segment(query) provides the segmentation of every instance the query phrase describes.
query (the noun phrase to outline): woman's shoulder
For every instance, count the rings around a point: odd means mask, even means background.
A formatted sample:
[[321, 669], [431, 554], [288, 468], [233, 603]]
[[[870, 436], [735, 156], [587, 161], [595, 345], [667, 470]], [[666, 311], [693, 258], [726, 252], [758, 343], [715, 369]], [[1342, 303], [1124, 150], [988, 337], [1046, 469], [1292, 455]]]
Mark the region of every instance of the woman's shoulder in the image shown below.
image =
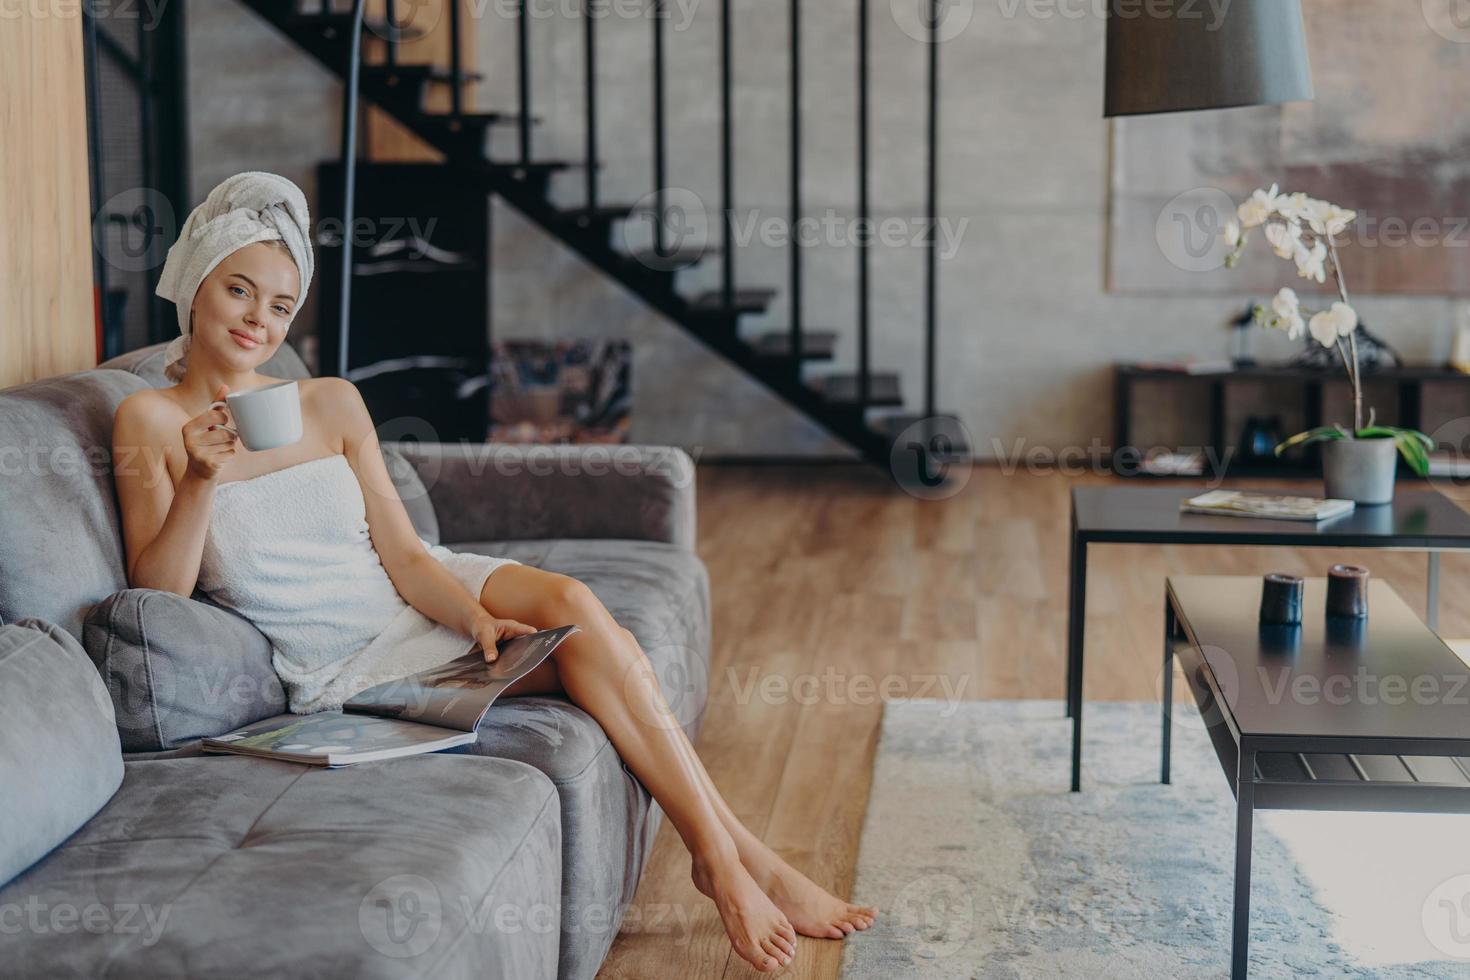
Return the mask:
[[121, 428], [151, 430], [182, 414], [182, 405], [165, 389], [145, 388], [123, 398], [115, 411], [115, 430]]

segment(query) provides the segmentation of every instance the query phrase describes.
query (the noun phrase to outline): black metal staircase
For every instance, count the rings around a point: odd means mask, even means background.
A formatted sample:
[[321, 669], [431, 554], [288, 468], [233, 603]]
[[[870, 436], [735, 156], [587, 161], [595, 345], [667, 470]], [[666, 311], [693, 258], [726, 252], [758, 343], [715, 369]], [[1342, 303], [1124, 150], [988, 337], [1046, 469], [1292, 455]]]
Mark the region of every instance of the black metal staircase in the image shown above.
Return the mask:
[[[859, 238], [858, 371], [809, 377], [804, 366], [833, 359], [837, 337], [833, 330], [807, 330], [801, 320], [801, 245], [791, 241], [791, 326], [747, 338], [739, 329], [742, 316], [766, 312], [777, 291], [737, 285], [735, 266], [731, 94], [730, 0], [721, 0], [721, 227], [713, 248], [694, 248], [667, 240], [664, 231], [666, 138], [664, 122], [664, 18], [656, 14], [662, 0], [653, 0], [654, 193], [638, 205], [604, 203], [598, 196], [596, 20], [584, 12], [586, 157], [576, 161], [538, 160], [533, 157], [527, 17], [522, 3], [518, 26], [516, 108], [503, 112], [465, 111], [462, 90], [479, 77], [461, 67], [459, 0], [449, 0], [452, 64], [402, 64], [397, 43], [413, 36], [395, 20], [395, 2], [386, 0], [386, 18], [365, 28], [384, 41], [382, 62], [362, 65], [359, 93], [443, 155], [447, 165], [469, 175], [588, 262], [878, 465], [889, 467], [897, 437], [905, 436], [899, 452], [914, 452], [922, 473], [931, 462], [969, 456], [957, 421], [934, 410], [934, 234], [930, 233], [924, 342], [926, 390], [918, 411], [906, 415], [898, 374], [873, 370], [869, 362], [867, 247]], [[331, 70], [348, 76], [352, 16], [319, 9], [303, 14], [300, 0], [243, 0]], [[800, 215], [800, 0], [791, 0], [792, 59], [791, 106], [792, 221]], [[859, 220], [867, 216], [867, 0], [859, 0]], [[720, 288], [687, 296], [676, 289], [675, 274], [693, 264], [714, 259], [721, 261]], [[585, 179], [584, 204], [571, 209], [554, 205], [548, 193], [552, 174], [580, 168]], [[621, 222], [652, 217], [654, 247], [626, 251], [615, 246], [614, 228]], [[930, 42], [929, 219], [933, 223], [936, 88], [934, 66], [938, 45]], [[491, 129], [514, 126], [518, 139], [515, 159], [493, 159], [487, 149]], [[425, 96], [433, 85], [450, 88], [451, 112], [427, 111]]]

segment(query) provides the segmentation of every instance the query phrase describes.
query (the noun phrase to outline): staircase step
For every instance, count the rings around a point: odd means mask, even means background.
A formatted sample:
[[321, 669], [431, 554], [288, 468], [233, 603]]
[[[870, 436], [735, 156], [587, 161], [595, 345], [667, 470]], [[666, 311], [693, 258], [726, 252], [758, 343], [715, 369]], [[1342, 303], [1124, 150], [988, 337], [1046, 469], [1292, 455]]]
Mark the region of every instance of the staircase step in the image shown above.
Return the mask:
[[851, 373], [832, 374], [813, 379], [812, 384], [829, 404], [839, 407], [852, 408], [901, 406], [903, 402], [898, 374], [890, 372], [869, 372], [868, 400], [865, 404], [858, 401], [859, 376]]
[[[489, 112], [464, 112], [457, 115], [446, 113], [426, 112], [422, 114], [426, 119], [436, 123], [452, 133], [469, 132], [477, 129], [482, 131], [488, 127], [496, 125], [519, 124], [521, 117], [519, 113], [491, 111]], [[541, 121], [539, 117], [533, 115], [530, 119], [531, 125], [538, 125]]]
[[685, 245], [662, 254], [651, 248], [638, 249], [628, 254], [629, 260], [653, 271], [676, 271], [690, 267], [719, 254], [718, 246], [710, 244], [704, 245]]
[[650, 207], [641, 203], [604, 204], [589, 208], [585, 207], [564, 210], [562, 214], [565, 220], [579, 227], [588, 228], [600, 225], [610, 225], [615, 222], [627, 219], [637, 214], [648, 213]]
[[[385, 64], [363, 65], [361, 70], [365, 79], [372, 79], [388, 86], [400, 86], [419, 85], [427, 83], [442, 83], [447, 84], [452, 82], [452, 73], [450, 68], [433, 64], [400, 64], [391, 65]], [[481, 72], [464, 71], [463, 80], [468, 83], [482, 81], [485, 77]]]
[[[346, 37], [350, 31], [353, 19], [351, 13], [292, 13], [285, 19], [290, 29], [316, 32], [326, 37]], [[427, 36], [427, 32], [416, 28], [392, 28], [384, 18], [364, 18], [364, 30], [380, 38], [385, 38], [392, 32], [401, 41], [417, 40]]]
[[726, 307], [723, 290], [712, 290], [698, 294], [689, 301], [690, 310], [697, 315], [736, 315], [764, 312], [776, 294], [776, 290], [763, 288], [742, 288], [733, 290], [733, 307]]
[[881, 434], [891, 446], [900, 437], [921, 444], [931, 458], [940, 462], [952, 462], [968, 458], [973, 448], [968, 443], [963, 425], [955, 415], [939, 414], [927, 417], [910, 413], [898, 413], [876, 420], [872, 428]]
[[[800, 354], [803, 360], [830, 360], [834, 355], [837, 337], [836, 331], [803, 329]], [[752, 343], [756, 354], [763, 357], [782, 358], [790, 358], [792, 348], [790, 329], [786, 328], [769, 331], [758, 335]]]

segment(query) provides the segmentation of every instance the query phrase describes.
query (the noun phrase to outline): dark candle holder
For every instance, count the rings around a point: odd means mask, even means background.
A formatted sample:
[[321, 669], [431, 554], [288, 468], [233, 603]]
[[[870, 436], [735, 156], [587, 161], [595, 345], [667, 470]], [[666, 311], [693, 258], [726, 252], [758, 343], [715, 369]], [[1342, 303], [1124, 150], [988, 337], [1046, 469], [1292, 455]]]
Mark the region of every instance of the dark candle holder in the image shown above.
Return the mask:
[[1328, 617], [1362, 618], [1368, 615], [1368, 587], [1369, 573], [1367, 569], [1360, 566], [1335, 564], [1329, 570], [1326, 604], [1326, 613]]
[[1299, 624], [1302, 620], [1304, 585], [1303, 578], [1279, 573], [1271, 573], [1264, 576], [1259, 618], [1262, 624], [1289, 625]]
[[1300, 652], [1301, 645], [1302, 627], [1300, 623], [1284, 624], [1262, 622], [1258, 626], [1258, 638], [1263, 653], [1268, 659], [1285, 660], [1293, 660]]

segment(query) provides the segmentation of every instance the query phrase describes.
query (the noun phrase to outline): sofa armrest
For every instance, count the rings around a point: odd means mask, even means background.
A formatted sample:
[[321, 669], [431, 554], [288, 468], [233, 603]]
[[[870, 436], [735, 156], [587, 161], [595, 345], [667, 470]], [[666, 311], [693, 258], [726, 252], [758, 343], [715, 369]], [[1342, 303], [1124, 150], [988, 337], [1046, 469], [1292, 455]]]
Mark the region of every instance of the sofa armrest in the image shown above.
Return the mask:
[[247, 619], [214, 603], [159, 590], [135, 588], [119, 591], [91, 607], [84, 620], [82, 643], [100, 673], [112, 701], [122, 748], [125, 752], [150, 752], [171, 749], [201, 737], [215, 736], [287, 710], [285, 692], [273, 668], [271, 642]]
[[538, 445], [400, 442], [390, 444], [419, 472], [437, 516], [442, 545], [473, 541], [557, 538], [616, 538], [661, 541], [693, 551], [695, 542], [695, 475], [693, 459], [679, 447], [620, 445]]

